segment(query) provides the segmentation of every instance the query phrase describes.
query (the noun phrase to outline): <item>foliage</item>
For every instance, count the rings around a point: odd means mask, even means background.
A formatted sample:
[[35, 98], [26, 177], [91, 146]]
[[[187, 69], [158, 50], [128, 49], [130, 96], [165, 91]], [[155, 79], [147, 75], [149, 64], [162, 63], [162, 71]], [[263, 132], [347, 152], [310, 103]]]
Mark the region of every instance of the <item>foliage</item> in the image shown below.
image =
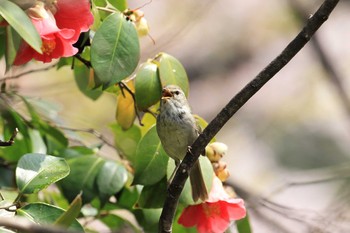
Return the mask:
[[[92, 217], [115, 232], [127, 227], [137, 232], [155, 232], [167, 187], [167, 180], [174, 169], [174, 163], [166, 156], [155, 129], [155, 118], [163, 85], [174, 84], [180, 86], [188, 96], [189, 84], [186, 72], [180, 61], [167, 53], [161, 52], [144, 62], [140, 61], [139, 34], [144, 35], [145, 26], [138, 34], [138, 24], [143, 15], [127, 8], [127, 1], [93, 0], [91, 11], [95, 20], [87, 33], [85, 29], [79, 29], [80, 38], [74, 45], [77, 52], [73, 58], [61, 51], [57, 67], [69, 66], [73, 68], [72, 74], [81, 92], [89, 98], [95, 100], [107, 92], [115, 96], [117, 100], [116, 122], [109, 123], [115, 138], [114, 145], [119, 157], [106, 159], [99, 151], [99, 146], [93, 147], [74, 144], [72, 139], [54, 122], [49, 121], [38, 111], [33, 100], [6, 86], [6, 79], [2, 84], [0, 96], [0, 130], [3, 140], [9, 139], [18, 128], [17, 134], [10, 146], [0, 147], [0, 218], [11, 213], [25, 217], [36, 223], [58, 225], [71, 230], [88, 231], [77, 219]], [[23, 5], [17, 5], [11, 1], [0, 0], [1, 27], [0, 40], [8, 42], [1, 44], [0, 55], [6, 62], [6, 69], [10, 70], [18, 55], [24, 52], [18, 48], [25, 43], [38, 54], [51, 56], [43, 48], [48, 45], [42, 33], [38, 34], [26, 13], [31, 11]], [[211, 164], [206, 157], [200, 159], [206, 184], [210, 188], [214, 173]], [[186, 205], [194, 204], [190, 197], [190, 185], [186, 184], [178, 211], [179, 214]], [[20, 112], [11, 104], [16, 101], [24, 104], [25, 110]], [[193, 232], [193, 229], [187, 229], [175, 223], [176, 232]], [[50, 62], [53, 56], [43, 60], [31, 52], [32, 59]], [[200, 125], [205, 127], [206, 122], [198, 116]], [[59, 33], [75, 29], [59, 28]], [[73, 36], [66, 44], [70, 47]], [[127, 217], [119, 211], [128, 212]], [[54, 35], [60, 38], [61, 34]]]

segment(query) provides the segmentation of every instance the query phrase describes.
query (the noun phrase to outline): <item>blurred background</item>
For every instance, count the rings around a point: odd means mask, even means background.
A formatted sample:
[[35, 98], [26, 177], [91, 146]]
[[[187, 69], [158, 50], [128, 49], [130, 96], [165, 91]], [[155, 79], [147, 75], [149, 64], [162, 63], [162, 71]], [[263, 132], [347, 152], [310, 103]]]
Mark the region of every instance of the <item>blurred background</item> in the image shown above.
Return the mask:
[[[258, 233], [283, 232], [350, 232], [350, 94], [350, 42], [350, 1], [342, 0], [311, 42], [228, 122], [217, 136], [217, 140], [228, 145], [229, 151], [223, 159], [228, 165], [231, 175], [228, 183], [233, 184], [238, 194], [246, 200], [253, 230]], [[163, 51], [177, 57], [186, 68], [190, 81], [190, 101], [193, 111], [209, 122], [235, 94], [259, 73], [297, 35], [305, 21], [322, 4], [320, 0], [299, 1], [293, 0], [222, 0], [218, 1], [200, 0], [182, 2], [154, 0], [142, 8], [151, 29], [150, 34], [156, 43], [147, 37], [141, 39], [142, 51], [141, 62]], [[32, 73], [10, 82], [19, 88], [20, 93], [37, 100], [37, 106], [47, 117], [66, 127], [80, 129], [97, 129], [112, 143], [114, 139], [107, 125], [115, 121], [116, 97], [106, 93], [94, 102], [79, 92], [69, 66], [56, 71]], [[146, 1], [134, 0], [129, 2], [131, 10], [142, 6]], [[98, 138], [82, 134], [88, 144], [98, 143]], [[24, 72], [23, 67], [6, 74], [11, 76]], [[115, 152], [107, 146], [104, 150], [111, 157]]]

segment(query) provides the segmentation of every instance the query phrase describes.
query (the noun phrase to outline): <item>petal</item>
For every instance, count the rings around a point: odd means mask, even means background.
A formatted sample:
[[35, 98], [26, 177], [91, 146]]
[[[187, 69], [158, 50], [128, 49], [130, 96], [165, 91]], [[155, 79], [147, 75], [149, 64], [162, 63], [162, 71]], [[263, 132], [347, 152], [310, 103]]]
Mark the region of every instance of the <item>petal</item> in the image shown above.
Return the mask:
[[22, 41], [22, 42], [18, 51], [17, 50], [17, 54], [13, 64], [17, 66], [22, 65], [28, 62], [33, 58], [34, 54], [36, 51], [29, 46], [25, 41]]
[[77, 41], [81, 32], [87, 31], [92, 24], [94, 19], [92, 14], [90, 10], [90, 4], [88, 0], [77, 0], [73, 1], [69, 0], [58, 0], [57, 4], [58, 10], [54, 17], [55, 17], [58, 27], [62, 29], [64, 28], [73, 29], [75, 33], [73, 38], [75, 43]]
[[238, 220], [244, 218], [246, 215], [246, 209], [244, 205], [244, 201], [241, 199], [233, 199], [229, 201], [231, 202], [225, 202], [227, 203], [226, 206], [229, 216], [229, 219], [232, 220]]
[[185, 208], [181, 214], [181, 215], [178, 220], [178, 223], [186, 227], [191, 227], [195, 226], [202, 221], [205, 221], [205, 217], [203, 209], [201, 204], [197, 204], [199, 205], [191, 205]]
[[224, 189], [221, 180], [216, 176], [214, 176], [213, 182], [211, 190], [209, 194], [209, 197], [207, 201], [205, 202], [216, 202], [220, 200], [222, 200], [229, 199], [230, 197]]
[[38, 32], [41, 36], [44, 35], [52, 34], [60, 31], [60, 29], [56, 26], [56, 22], [54, 18], [51, 13], [52, 12], [47, 11], [47, 17], [38, 19], [39, 18], [31, 18], [31, 20]]

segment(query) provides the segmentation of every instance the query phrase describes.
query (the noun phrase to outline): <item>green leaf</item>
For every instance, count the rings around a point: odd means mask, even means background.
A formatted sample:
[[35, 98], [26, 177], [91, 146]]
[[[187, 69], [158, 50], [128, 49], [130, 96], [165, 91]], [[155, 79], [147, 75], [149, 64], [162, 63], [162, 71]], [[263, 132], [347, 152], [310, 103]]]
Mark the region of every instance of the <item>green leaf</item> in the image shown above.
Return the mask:
[[82, 191], [83, 193], [82, 198], [84, 203], [90, 202], [90, 201], [97, 196], [98, 192], [96, 185], [96, 179], [99, 172], [104, 163], [104, 160], [98, 157], [94, 156], [84, 156], [67, 160], [71, 170], [70, 174], [65, 179], [58, 183], [61, 187], [64, 194], [70, 202]]
[[162, 179], [166, 173], [166, 169], [168, 161], [168, 157], [161, 145], [155, 126], [153, 126], [146, 134], [141, 140], [138, 145], [136, 152], [135, 169], [135, 175], [134, 179], [133, 184], [151, 185], [156, 183]]
[[167, 191], [167, 181], [165, 177], [162, 180], [155, 184], [154, 185], [144, 186], [141, 192], [139, 199], [137, 203], [137, 207], [145, 209], [148, 208], [162, 208], [164, 203]]
[[0, 27], [0, 44], [3, 46], [0, 46], [0, 58], [2, 58], [5, 54], [5, 52], [6, 46], [4, 46], [6, 43], [6, 28], [2, 27]]
[[139, 109], [144, 110], [148, 108], [156, 103], [160, 100], [162, 87], [160, 81], [158, 73], [158, 66], [151, 62], [146, 62], [140, 67], [136, 75], [135, 80], [135, 95], [136, 103]]
[[119, 206], [126, 209], [133, 209], [139, 197], [140, 192], [138, 186], [130, 186], [132, 187], [127, 187], [123, 188], [120, 194], [119, 196], [118, 194], [118, 203], [117, 201], [118, 206]]
[[67, 159], [73, 158], [76, 157], [84, 156], [89, 155], [95, 155], [96, 153], [96, 151], [94, 149], [88, 148], [84, 146], [72, 146], [74, 147], [65, 148], [61, 150], [58, 152], [58, 156], [63, 157]]
[[16, 170], [16, 182], [20, 192], [23, 194], [28, 194], [35, 193], [45, 188], [51, 184], [56, 182], [62, 179], [68, 175], [70, 170], [68, 165], [64, 159], [48, 155], [40, 154], [36, 154], [26, 154], [22, 156], [18, 163]]
[[55, 221], [54, 225], [66, 227], [69, 227], [79, 215], [82, 207], [82, 203], [81, 192], [72, 202], [66, 211]]
[[[13, 133], [15, 128], [18, 128], [19, 132], [18, 132], [13, 145], [9, 147], [0, 147], [0, 157], [4, 158], [7, 162], [17, 162], [22, 155], [28, 153], [32, 152], [32, 145], [31, 138], [28, 127], [20, 115], [14, 111], [8, 110], [1, 111], [1, 115], [2, 125], [4, 126], [3, 131], [3, 135], [5, 139], [9, 139]], [[5, 107], [0, 104], [0, 108]]]
[[240, 220], [237, 220], [236, 223], [236, 227], [238, 232], [241, 233], [250, 233], [252, 232], [249, 219], [248, 215], [246, 215], [246, 217]]
[[[17, 213], [21, 216], [23, 216], [34, 222], [38, 224], [43, 224], [50, 225], [54, 224], [57, 220], [66, 211], [62, 209], [45, 203], [31, 203], [17, 210]], [[76, 219], [74, 219], [71, 225], [67, 228], [68, 230], [84, 232], [84, 230], [80, 224]]]
[[42, 136], [43, 137], [47, 147], [47, 153], [55, 153], [59, 150], [67, 147], [68, 145], [68, 140], [61, 131], [57, 129], [57, 128], [50, 125], [46, 122], [42, 120], [34, 107], [25, 97], [21, 96], [20, 96], [27, 108], [31, 116], [32, 122], [32, 123], [36, 129], [37, 128], [40, 132]]
[[124, 227], [128, 226], [132, 228], [134, 233], [142, 233], [144, 232], [138, 224], [132, 213], [128, 211], [124, 210], [112, 210], [111, 212], [110, 210], [108, 215], [101, 216], [100, 220], [109, 227], [112, 231], [113, 232], [124, 232], [126, 228]]
[[127, 176], [127, 172], [124, 166], [121, 164], [111, 161], [106, 161], [103, 165], [97, 177], [97, 184], [99, 192], [99, 196], [102, 203], [104, 203], [108, 200], [110, 196], [115, 194], [120, 191], [126, 182], [128, 177]]
[[47, 148], [44, 142], [42, 137], [41, 136], [39, 131], [37, 130], [31, 130], [30, 128], [29, 132], [28, 130], [32, 144], [32, 153], [46, 154], [47, 152]]
[[55, 153], [55, 154], [60, 150], [67, 147], [68, 145], [68, 140], [62, 132], [55, 127], [54, 127], [43, 121], [40, 121], [40, 124], [38, 129], [41, 133], [47, 146], [47, 153]]
[[[210, 192], [213, 180], [214, 173], [211, 162], [209, 160], [206, 156], [200, 156], [199, 159], [200, 164], [202, 172], [203, 178], [205, 182], [208, 193]], [[187, 179], [179, 200], [179, 201], [185, 205], [189, 205], [198, 204], [193, 201], [191, 188], [190, 181], [191, 180]], [[173, 160], [169, 160], [167, 170], [167, 177], [169, 178], [172, 174], [175, 168], [175, 164]]]
[[153, 114], [147, 113], [145, 113], [142, 118], [141, 123], [142, 121], [143, 126], [140, 127], [142, 135], [145, 135], [151, 127], [155, 125], [156, 123], [156, 118]]
[[[84, 95], [93, 100], [97, 100], [102, 94], [102, 90], [98, 89], [92, 89], [95, 87], [94, 78], [95, 74], [91, 68], [89, 68], [80, 61], [76, 59], [74, 65], [74, 75], [76, 83], [79, 89]], [[90, 60], [90, 47], [85, 47], [81, 55], [81, 57], [87, 60]]]
[[96, 82], [103, 83], [103, 90], [110, 86], [111, 86], [129, 76], [135, 69], [138, 63], [140, 54], [139, 40], [136, 29], [132, 22], [126, 20], [122, 13], [114, 13], [107, 17], [96, 32], [93, 39], [91, 47], [91, 63], [96, 73], [99, 80]]
[[168, 54], [164, 53], [160, 53], [159, 64], [159, 74], [162, 86], [170, 85], [171, 84], [179, 86], [184, 92], [188, 97], [189, 88], [189, 84], [187, 75], [185, 70], [181, 63], [175, 58], [172, 56]]
[[127, 1], [125, 0], [108, 0], [109, 3], [117, 9], [122, 12], [127, 9]]
[[114, 134], [115, 140], [115, 144], [118, 149], [131, 163], [135, 164], [135, 159], [136, 149], [139, 142], [141, 138], [141, 134], [140, 129], [138, 126], [134, 125], [130, 128], [127, 130], [123, 130], [121, 126], [115, 123], [111, 125], [111, 128]]
[[41, 54], [42, 53], [41, 48], [42, 42], [40, 36], [32, 23], [29, 18], [22, 9], [15, 4], [7, 0], [0, 0], [0, 14], [16, 31], [31, 47], [39, 53]]
[[158, 232], [158, 224], [162, 209], [138, 209], [134, 211], [135, 216], [145, 232], [146, 233], [151, 233]]
[[79, 89], [84, 95], [93, 100], [97, 100], [102, 94], [102, 90], [96, 89], [91, 89], [90, 85], [90, 81], [93, 76], [93, 73], [91, 77], [91, 73], [90, 75], [91, 70], [79, 61], [75, 61], [74, 72], [74, 77], [77, 85]]
[[6, 61], [6, 70], [8, 70], [13, 63], [16, 57], [18, 49], [19, 49], [21, 41], [21, 39], [19, 35], [16, 31], [13, 30], [13, 28], [8, 26], [7, 28], [6, 26], [6, 51], [5, 55]]

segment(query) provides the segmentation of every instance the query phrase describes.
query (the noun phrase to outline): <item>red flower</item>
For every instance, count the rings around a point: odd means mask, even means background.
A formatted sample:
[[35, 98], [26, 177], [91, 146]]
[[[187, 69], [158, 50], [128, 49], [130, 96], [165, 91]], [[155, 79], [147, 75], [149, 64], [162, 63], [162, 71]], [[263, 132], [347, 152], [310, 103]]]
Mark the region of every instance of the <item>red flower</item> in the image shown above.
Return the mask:
[[206, 202], [195, 205], [191, 205], [185, 208], [180, 217], [178, 223], [186, 227], [191, 227], [196, 226], [199, 233], [221, 233], [225, 231], [229, 226], [230, 222], [233, 220], [238, 220], [244, 218], [246, 214], [246, 210], [242, 199], [232, 198], [227, 194], [223, 188], [221, 181], [214, 175], [214, 179], [212, 189], [209, 195], [209, 198]]
[[73, 45], [78, 39], [80, 33], [88, 30], [90, 25], [93, 23], [93, 17], [90, 11], [90, 5], [88, 0], [77, 0], [73, 1], [63, 0], [58, 0], [57, 5], [54, 3], [47, 3], [44, 7], [44, 3], [39, 1], [35, 7], [28, 10], [29, 15], [42, 40], [42, 54], [40, 54], [30, 47], [27, 43], [23, 41], [18, 51], [14, 64], [17, 65], [22, 65], [33, 59], [41, 61], [45, 63], [50, 62], [56, 58], [72, 56], [78, 52], [78, 49], [74, 48]]

